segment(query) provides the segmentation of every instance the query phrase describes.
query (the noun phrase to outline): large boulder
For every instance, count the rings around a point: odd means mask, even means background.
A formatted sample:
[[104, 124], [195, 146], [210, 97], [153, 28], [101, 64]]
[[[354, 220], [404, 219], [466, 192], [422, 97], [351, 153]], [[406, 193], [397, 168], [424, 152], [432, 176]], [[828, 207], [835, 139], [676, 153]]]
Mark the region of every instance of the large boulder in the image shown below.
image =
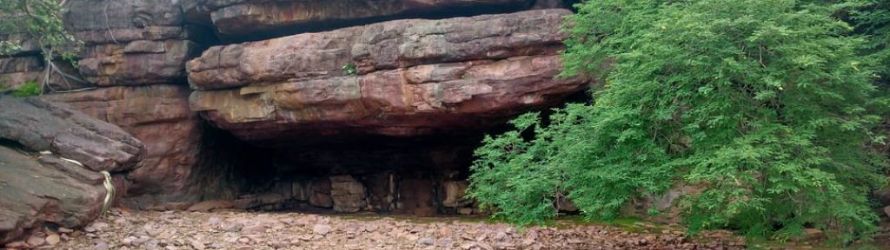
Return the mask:
[[0, 139], [16, 142], [34, 151], [50, 151], [63, 157], [81, 162], [88, 168], [95, 171], [103, 171], [116, 172], [132, 170], [141, 159], [144, 149], [143, 144], [116, 126], [97, 120], [79, 112], [74, 111], [65, 105], [48, 102], [35, 98], [22, 99], [0, 96]]
[[355, 0], [308, 1], [304, 0], [262, 0], [258, 1], [238, 0], [183, 0], [183, 9], [188, 19], [192, 22], [208, 25], [212, 24], [222, 36], [254, 35], [258, 32], [274, 32], [288, 29], [295, 30], [316, 30], [322, 27], [341, 24], [382, 20], [407, 16], [411, 17], [459, 15], [466, 12], [474, 13], [496, 12], [500, 7], [512, 10], [525, 8], [531, 5], [532, 0]]
[[95, 118], [117, 125], [143, 142], [147, 150], [144, 159], [138, 164], [139, 168], [127, 174], [129, 196], [149, 194], [164, 196], [172, 200], [193, 199], [194, 189], [200, 189], [191, 183], [197, 167], [201, 140], [201, 128], [197, 115], [189, 110], [187, 98], [190, 91], [185, 86], [173, 85], [152, 85], [150, 86], [128, 87], [123, 86], [102, 88], [88, 91], [48, 95], [43, 97], [48, 100], [65, 103]]
[[86, 80], [100, 86], [161, 84], [185, 80], [184, 64], [189, 58], [200, 51], [199, 45], [192, 41], [201, 35], [200, 29], [185, 24], [178, 0], [144, 0], [124, 1], [102, 0], [70, 0], [65, 2], [63, 19], [67, 29], [73, 33], [75, 37], [85, 42], [85, 46], [78, 64], [80, 73]]
[[102, 185], [103, 177], [98, 173], [61, 159], [54, 155], [35, 156], [0, 144], [0, 193], [0, 246], [22, 236], [30, 230], [41, 226], [46, 222], [69, 228], [79, 227], [87, 224], [98, 217], [106, 191]]
[[15, 239], [44, 223], [50, 223], [71, 228], [82, 226], [98, 217], [106, 192], [102, 184], [104, 177], [97, 171], [108, 171], [114, 173], [124, 171], [134, 171], [135, 164], [141, 160], [144, 149], [142, 143], [114, 125], [93, 119], [62, 104], [51, 103], [37, 98], [15, 98], [0, 95], [0, 166], [0, 245]]
[[200, 57], [188, 63], [190, 85], [199, 90], [191, 95], [192, 110], [201, 112], [211, 122], [245, 140], [278, 139], [306, 135], [354, 133], [376, 135], [409, 136], [467, 129], [476, 130], [497, 124], [514, 115], [527, 109], [547, 106], [586, 87], [586, 81], [578, 78], [562, 79], [557, 77], [562, 68], [559, 54], [565, 37], [560, 31], [561, 22], [570, 12], [561, 8], [513, 13], [438, 20], [399, 20], [320, 33], [310, 33], [268, 40], [210, 48]]

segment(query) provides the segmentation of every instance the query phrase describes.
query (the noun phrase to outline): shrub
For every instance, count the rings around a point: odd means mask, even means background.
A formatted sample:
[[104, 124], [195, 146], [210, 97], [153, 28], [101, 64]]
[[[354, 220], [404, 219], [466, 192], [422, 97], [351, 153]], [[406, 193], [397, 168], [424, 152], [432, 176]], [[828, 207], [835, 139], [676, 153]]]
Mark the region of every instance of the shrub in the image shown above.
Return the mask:
[[34, 81], [27, 81], [12, 92], [12, 95], [18, 97], [24, 97], [40, 95], [42, 91], [41, 85]]
[[660, 194], [676, 184], [696, 186], [702, 191], [687, 195], [679, 204], [690, 232], [711, 228], [735, 228], [750, 236], [772, 236], [782, 238], [799, 234], [805, 226], [820, 228], [846, 239], [868, 235], [875, 230], [876, 215], [867, 203], [870, 191], [882, 185], [884, 162], [865, 145], [881, 139], [869, 131], [879, 118], [864, 107], [874, 97], [873, 64], [857, 55], [865, 40], [847, 35], [853, 28], [832, 16], [840, 6], [813, 1], [773, 0], [710, 0], [686, 1], [642, 0], [596, 0], [578, 4], [579, 12], [572, 17], [565, 55], [566, 75], [587, 74], [604, 79], [604, 85], [594, 91], [595, 101], [592, 105], [572, 104], [553, 113], [545, 124], [536, 113], [524, 115], [511, 122], [517, 129], [484, 140], [473, 163], [469, 195], [498, 216], [520, 224], [536, 223], [556, 215], [552, 205], [558, 193], [566, 193], [588, 218], [611, 219], [619, 215], [619, 210], [635, 197]]

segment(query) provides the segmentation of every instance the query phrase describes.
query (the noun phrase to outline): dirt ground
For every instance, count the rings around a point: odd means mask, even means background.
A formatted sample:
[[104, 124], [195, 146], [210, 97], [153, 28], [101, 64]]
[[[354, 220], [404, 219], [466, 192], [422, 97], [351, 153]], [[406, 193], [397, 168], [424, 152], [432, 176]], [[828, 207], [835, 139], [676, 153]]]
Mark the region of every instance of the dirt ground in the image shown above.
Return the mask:
[[[49, 228], [34, 234], [26, 240], [6, 245], [10, 247], [50, 249], [93, 249], [97, 250], [116, 249], [327, 249], [587, 249], [738, 249], [751, 248], [786, 249], [832, 249], [812, 245], [806, 242], [756, 245], [748, 245], [742, 238], [725, 231], [712, 231], [690, 238], [680, 228], [629, 221], [609, 225], [603, 224], [581, 223], [571, 220], [561, 220], [548, 227], [532, 227], [520, 229], [503, 223], [494, 223], [483, 218], [453, 217], [424, 218], [374, 215], [331, 215], [296, 213], [258, 213], [237, 211], [207, 212], [115, 210], [83, 229]], [[868, 244], [870, 249], [890, 249], [890, 223], [885, 222], [876, 242]]]
[[324, 215], [297, 213], [205, 212], [168, 211], [164, 212], [114, 210], [103, 218], [82, 229], [50, 228], [35, 234], [24, 241], [14, 243], [6, 246], [55, 249], [255, 249], [546, 249], [744, 249], [744, 241], [725, 232], [712, 232], [703, 236], [687, 237], [681, 230], [635, 223], [619, 226], [581, 224], [569, 221], [556, 222], [553, 226], [518, 229], [506, 224], [489, 222], [479, 218], [453, 217], [417, 218], [371, 215]]

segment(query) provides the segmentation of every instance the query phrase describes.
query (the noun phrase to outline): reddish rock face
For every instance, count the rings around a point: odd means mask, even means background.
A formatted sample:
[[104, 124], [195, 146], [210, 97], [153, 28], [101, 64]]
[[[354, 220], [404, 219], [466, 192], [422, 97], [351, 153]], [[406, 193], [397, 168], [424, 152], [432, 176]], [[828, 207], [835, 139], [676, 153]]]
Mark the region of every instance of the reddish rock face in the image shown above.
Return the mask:
[[191, 55], [195, 55], [199, 45], [187, 40], [164, 40], [156, 41], [141, 40], [122, 44], [111, 44], [95, 45], [87, 47], [82, 55], [83, 57], [78, 64], [80, 73], [86, 80], [99, 86], [139, 85], [158, 84], [180, 81], [186, 77], [184, 69], [185, 63]]
[[189, 110], [187, 101], [188, 89], [182, 86], [166, 85], [155, 85], [140, 87], [111, 87], [82, 92], [49, 95], [44, 97], [50, 100], [64, 102], [92, 116], [119, 126], [143, 142], [147, 151], [143, 160], [138, 164], [139, 168], [127, 174], [127, 179], [130, 183], [127, 188], [130, 195], [152, 194], [159, 195], [172, 199], [189, 198], [190, 192], [201, 187], [191, 186], [190, 179], [196, 170], [200, 144], [201, 129], [196, 115]]
[[163, 0], [139, 0], [131, 1], [95, 0], [71, 0], [64, 3], [66, 11], [63, 15], [64, 22], [68, 30], [85, 43], [84, 49], [78, 64], [80, 73], [87, 81], [99, 86], [142, 85], [181, 82], [185, 77], [184, 62], [199, 52], [200, 46], [192, 41], [202, 34], [196, 29], [185, 25], [182, 13], [177, 1]]
[[245, 140], [262, 140], [304, 135], [359, 134], [406, 136], [486, 128], [527, 109], [546, 106], [560, 100], [563, 96], [577, 92], [587, 86], [582, 79], [557, 79], [561, 64], [558, 54], [564, 36], [559, 32], [562, 19], [571, 12], [564, 10], [538, 10], [508, 14], [437, 20], [400, 20], [320, 33], [304, 34], [264, 41], [212, 48], [188, 64], [190, 82], [194, 88], [206, 90], [194, 92], [191, 97], [192, 110], [203, 112], [205, 118]]
[[144, 152], [143, 144], [116, 126], [92, 118], [63, 105], [47, 102], [43, 100], [34, 98], [17, 98], [0, 96], [0, 140], [6, 140], [15, 142], [33, 151], [50, 151], [54, 154], [80, 162], [87, 168], [94, 171], [107, 171], [112, 172], [132, 170], [135, 164], [141, 160]]
[[34, 229], [41, 229], [45, 222], [70, 228], [83, 226], [98, 217], [107, 191], [101, 186], [104, 179], [98, 171], [120, 172], [132, 170], [145, 151], [140, 142], [117, 127], [68, 108], [63, 104], [52, 103], [36, 98], [14, 98], [0, 95], [0, 166], [0, 245], [15, 239]]
[[[42, 83], [46, 76], [45, 65], [42, 56], [32, 55], [20, 55], [15, 57], [0, 58], [0, 90], [7, 88], [14, 89], [28, 82]], [[50, 71], [48, 86], [51, 90], [67, 90], [88, 87], [93, 85], [79, 79], [77, 70], [70, 66], [70, 64], [63, 62], [55, 62], [56, 70]], [[68, 75], [68, 77], [62, 75], [64, 74]]]
[[323, 25], [335, 22], [345, 22], [369, 19], [377, 19], [403, 15], [421, 16], [435, 12], [456, 12], [496, 7], [512, 7], [518, 9], [529, 6], [532, 0], [367, 0], [340, 0], [318, 1], [290, 0], [263, 1], [227, 0], [184, 0], [183, 9], [191, 21], [206, 24], [212, 23], [222, 35], [244, 35], [259, 32], [290, 28], [300, 28], [304, 26]]

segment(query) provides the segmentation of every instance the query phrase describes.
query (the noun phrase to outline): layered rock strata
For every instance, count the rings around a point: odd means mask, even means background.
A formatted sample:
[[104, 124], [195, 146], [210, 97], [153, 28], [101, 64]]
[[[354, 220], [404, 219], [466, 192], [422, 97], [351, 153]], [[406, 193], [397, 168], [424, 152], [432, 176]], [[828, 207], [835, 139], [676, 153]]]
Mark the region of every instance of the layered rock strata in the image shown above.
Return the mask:
[[459, 15], [466, 13], [478, 14], [526, 8], [532, 4], [533, 0], [440, 0], [436, 1], [422, 0], [342, 0], [320, 1], [290, 0], [263, 0], [257, 1], [235, 0], [183, 0], [183, 10], [190, 22], [213, 26], [223, 36], [253, 35], [289, 29], [296, 30], [308, 30], [319, 29], [314, 27], [353, 23], [364, 23], [401, 17], [421, 17]]
[[76, 72], [89, 84], [72, 92], [56, 93], [43, 98], [56, 102], [64, 102], [96, 118], [119, 126], [144, 142], [147, 150], [145, 159], [138, 163], [139, 168], [116, 177], [116, 183], [125, 188], [129, 196], [147, 196], [148, 203], [169, 201], [196, 200], [200, 195], [194, 190], [201, 190], [192, 180], [198, 167], [201, 137], [200, 120], [188, 107], [187, 100], [189, 92], [186, 82], [185, 62], [201, 51], [203, 42], [215, 40], [200, 28], [186, 24], [178, 1], [166, 0], [146, 0], [124, 1], [102, 0], [71, 0], [65, 2], [63, 16], [65, 26], [75, 37], [84, 42], [77, 65]]
[[584, 88], [586, 81], [578, 78], [565, 79], [557, 78], [561, 65], [558, 54], [565, 36], [559, 31], [562, 20], [570, 11], [557, 9], [439, 20], [399, 20], [318, 33], [310, 33], [249, 43], [212, 47], [200, 57], [188, 63], [189, 82], [197, 91], [191, 95], [192, 110], [201, 112], [205, 118], [242, 139], [252, 141], [287, 138], [303, 135], [362, 134], [397, 136], [411, 136], [450, 131], [483, 129], [530, 108], [546, 106]]
[[178, 2], [169, 0], [139, 0], [135, 1], [91, 0], [66, 1], [63, 18], [68, 30], [85, 43], [78, 66], [80, 72], [85, 79], [98, 86], [164, 84], [180, 82], [185, 77], [184, 64], [193, 54], [200, 52], [200, 46], [196, 42], [202, 34], [198, 28], [185, 25]]
[[197, 189], [191, 181], [196, 168], [201, 144], [201, 129], [197, 115], [189, 110], [187, 99], [189, 92], [185, 86], [169, 85], [152, 85], [135, 87], [121, 86], [111, 87], [79, 92], [48, 95], [45, 99], [69, 104], [74, 108], [96, 118], [119, 126], [144, 143], [147, 151], [143, 160], [138, 163], [139, 168], [127, 174], [128, 191], [131, 196], [151, 194], [177, 199], [195, 199], [189, 196]]
[[0, 138], [18, 143], [34, 151], [50, 151], [63, 157], [82, 162], [89, 170], [116, 172], [132, 170], [141, 159], [144, 149], [143, 144], [116, 126], [96, 120], [84, 114], [73, 110], [66, 106], [33, 98], [23, 99], [0, 96]]
[[28, 231], [49, 223], [64, 227], [73, 228], [82, 226], [98, 217], [107, 191], [102, 185], [104, 179], [99, 170], [115, 173], [134, 171], [145, 152], [142, 143], [114, 125], [99, 121], [65, 106], [33, 98], [24, 99], [0, 96], [0, 174], [0, 240], [0, 244], [16, 239]]

